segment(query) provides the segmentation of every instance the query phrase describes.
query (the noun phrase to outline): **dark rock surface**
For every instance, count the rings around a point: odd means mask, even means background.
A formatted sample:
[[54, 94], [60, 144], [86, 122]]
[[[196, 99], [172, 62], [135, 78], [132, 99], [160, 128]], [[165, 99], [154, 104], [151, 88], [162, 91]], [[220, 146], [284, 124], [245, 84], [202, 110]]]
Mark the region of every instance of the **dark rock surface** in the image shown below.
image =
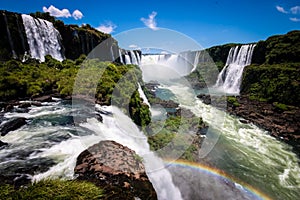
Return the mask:
[[102, 141], [90, 147], [78, 156], [76, 166], [74, 170], [76, 175], [78, 176], [77, 179], [82, 180], [90, 181], [103, 188], [104, 188], [106, 194], [105, 199], [133, 199], [137, 197], [141, 199], [157, 199], [157, 197], [154, 189], [146, 174], [145, 169], [140, 157], [132, 150], [113, 141]]
[[26, 124], [26, 118], [20, 117], [16, 118], [13, 118], [1, 125], [0, 128], [1, 136], [4, 136], [11, 131], [13, 131], [17, 129]]
[[49, 95], [45, 95], [47, 96], [43, 96], [35, 98], [34, 99], [35, 101], [42, 102], [53, 102], [53, 100], [51, 96]]

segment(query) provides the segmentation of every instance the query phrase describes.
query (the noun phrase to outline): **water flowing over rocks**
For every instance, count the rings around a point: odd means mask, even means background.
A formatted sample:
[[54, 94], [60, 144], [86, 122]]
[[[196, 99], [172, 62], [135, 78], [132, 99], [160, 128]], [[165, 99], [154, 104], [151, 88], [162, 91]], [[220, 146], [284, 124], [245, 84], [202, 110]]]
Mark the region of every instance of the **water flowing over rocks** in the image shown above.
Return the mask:
[[[238, 105], [234, 105], [233, 103], [227, 102], [227, 105], [221, 105], [215, 100], [218, 98], [214, 98], [209, 95], [199, 94], [197, 97], [203, 101], [203, 103], [217, 107], [226, 109], [229, 113], [244, 118], [239, 120], [243, 123], [252, 123], [269, 131], [272, 136], [289, 144], [292, 145], [296, 153], [300, 156], [300, 123], [298, 119], [300, 118], [300, 108], [291, 106], [289, 110], [283, 111], [276, 107], [275, 104], [254, 100], [250, 100], [247, 95], [238, 96], [236, 97]], [[224, 100], [219, 102], [226, 103], [226, 101]]]
[[85, 180], [90, 181], [104, 188], [107, 194], [105, 198], [109, 199], [119, 198], [122, 199], [132, 199], [136, 197], [143, 199], [157, 199], [155, 191], [145, 172], [145, 168], [140, 157], [132, 150], [113, 141], [102, 141], [90, 147], [78, 156], [76, 166], [74, 170], [78, 180]]
[[246, 96], [240, 96], [236, 98], [240, 106], [234, 106], [229, 103], [227, 110], [232, 114], [242, 117], [251, 122], [269, 131], [271, 135], [293, 146], [294, 149], [299, 156], [300, 154], [300, 121], [299, 123], [300, 115], [300, 109], [296, 107], [291, 108], [290, 110], [284, 111], [278, 109], [275, 105], [270, 103], [251, 100]]

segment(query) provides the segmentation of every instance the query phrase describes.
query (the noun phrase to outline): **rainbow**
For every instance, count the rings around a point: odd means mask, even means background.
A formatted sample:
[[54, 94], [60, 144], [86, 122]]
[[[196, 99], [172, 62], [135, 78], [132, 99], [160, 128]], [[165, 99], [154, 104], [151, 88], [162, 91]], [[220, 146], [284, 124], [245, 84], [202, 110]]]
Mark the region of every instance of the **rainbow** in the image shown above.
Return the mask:
[[258, 199], [271, 200], [271, 198], [262, 192], [252, 186], [237, 179], [225, 173], [224, 171], [199, 163], [192, 162], [184, 160], [167, 160], [165, 159], [164, 161], [167, 167], [168, 166], [177, 166], [187, 168], [189, 168], [210, 174], [214, 176], [221, 177], [225, 179], [234, 183], [236, 183], [242, 186], [243, 188], [244, 189], [252, 194], [258, 198]]

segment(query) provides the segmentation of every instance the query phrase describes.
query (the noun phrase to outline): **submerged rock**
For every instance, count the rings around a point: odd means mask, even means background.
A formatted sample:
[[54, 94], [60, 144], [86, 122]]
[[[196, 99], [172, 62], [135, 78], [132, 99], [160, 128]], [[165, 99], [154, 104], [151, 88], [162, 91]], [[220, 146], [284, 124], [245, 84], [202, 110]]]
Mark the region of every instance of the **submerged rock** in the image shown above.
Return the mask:
[[133, 199], [137, 197], [141, 199], [158, 199], [155, 191], [145, 172], [145, 168], [140, 157], [132, 150], [124, 146], [113, 141], [102, 141], [90, 147], [78, 156], [76, 166], [74, 170], [76, 175], [78, 176], [77, 179], [82, 180], [90, 181], [105, 189], [107, 199]]
[[4, 136], [11, 131], [13, 131], [21, 127], [26, 124], [26, 118], [20, 117], [16, 118], [13, 118], [1, 125], [0, 128], [1, 136]]

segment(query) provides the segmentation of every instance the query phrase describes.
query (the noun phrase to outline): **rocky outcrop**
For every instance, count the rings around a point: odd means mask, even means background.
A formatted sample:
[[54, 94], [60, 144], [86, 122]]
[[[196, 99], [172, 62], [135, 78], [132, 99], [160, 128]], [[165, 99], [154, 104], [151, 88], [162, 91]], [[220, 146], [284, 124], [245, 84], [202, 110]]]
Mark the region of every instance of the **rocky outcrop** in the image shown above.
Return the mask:
[[290, 107], [286, 110], [282, 110], [278, 108], [275, 104], [268, 103], [255, 100], [251, 100], [246, 96], [241, 96], [236, 98], [240, 106], [235, 106], [228, 104], [227, 110], [232, 114], [242, 117], [251, 122], [269, 131], [271, 135], [293, 146], [296, 153], [300, 156], [300, 121], [299, 123], [300, 115], [300, 109], [297, 107]]
[[4, 136], [11, 131], [13, 131], [21, 127], [26, 124], [26, 118], [20, 117], [16, 118], [13, 118], [9, 120], [3, 124], [2, 124], [0, 128], [1, 136]]
[[145, 168], [140, 157], [132, 150], [113, 141], [102, 141], [90, 147], [78, 156], [76, 166], [74, 170], [76, 175], [78, 176], [77, 179], [82, 180], [90, 181], [103, 188], [104, 188], [106, 194], [105, 199], [133, 199], [137, 197], [141, 199], [157, 199], [155, 191], [145, 172]]

